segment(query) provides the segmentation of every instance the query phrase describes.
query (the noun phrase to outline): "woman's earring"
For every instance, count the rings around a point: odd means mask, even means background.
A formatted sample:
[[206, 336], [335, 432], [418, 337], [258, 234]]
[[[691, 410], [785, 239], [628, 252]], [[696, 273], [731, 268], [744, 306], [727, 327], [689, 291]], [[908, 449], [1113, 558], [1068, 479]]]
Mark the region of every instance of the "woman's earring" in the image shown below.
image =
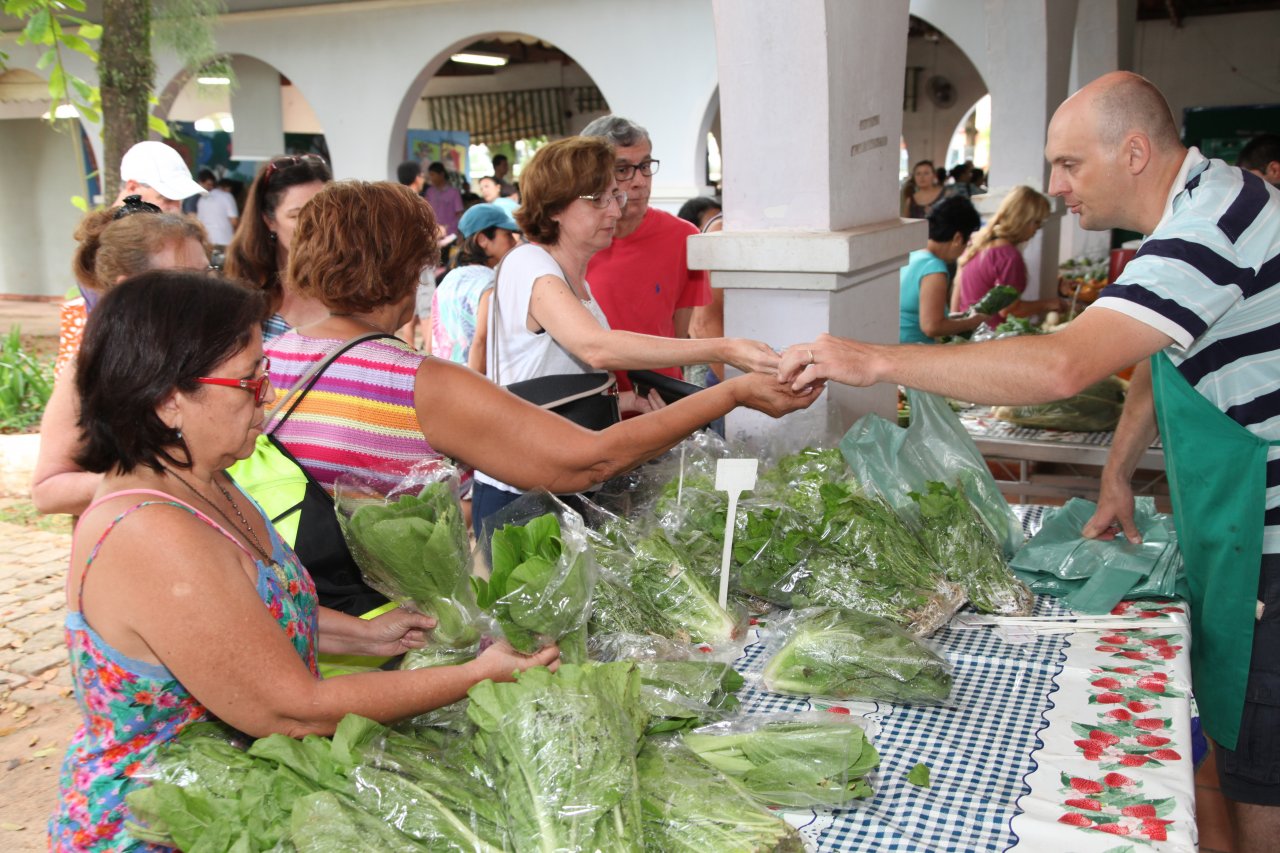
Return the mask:
[[269, 240], [274, 243], [277, 239], [277, 233], [274, 231], [269, 231]]

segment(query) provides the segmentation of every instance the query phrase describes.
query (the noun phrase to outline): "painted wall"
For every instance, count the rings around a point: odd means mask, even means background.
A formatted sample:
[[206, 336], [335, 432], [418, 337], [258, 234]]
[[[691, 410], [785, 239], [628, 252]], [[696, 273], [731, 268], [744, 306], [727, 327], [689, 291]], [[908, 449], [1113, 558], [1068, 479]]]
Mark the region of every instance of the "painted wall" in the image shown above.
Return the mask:
[[[909, 109], [903, 115], [903, 134], [908, 150], [908, 163], [913, 164], [924, 158], [943, 166], [949, 143], [958, 126], [976, 102], [988, 93], [987, 86], [973, 62], [956, 44], [948, 39], [936, 42], [921, 38], [911, 38], [907, 44], [907, 67], [921, 67], [915, 110]], [[927, 83], [932, 76], [940, 76], [950, 81], [957, 95], [951, 106], [944, 109], [936, 106], [927, 96]]]
[[0, 293], [40, 295], [62, 295], [75, 282], [69, 269], [75, 245], [72, 235], [82, 214], [69, 202], [72, 196], [85, 196], [85, 184], [71, 164], [78, 162], [80, 147], [70, 134], [56, 131], [38, 117], [0, 121], [0, 186], [4, 187], [6, 203], [0, 205]]

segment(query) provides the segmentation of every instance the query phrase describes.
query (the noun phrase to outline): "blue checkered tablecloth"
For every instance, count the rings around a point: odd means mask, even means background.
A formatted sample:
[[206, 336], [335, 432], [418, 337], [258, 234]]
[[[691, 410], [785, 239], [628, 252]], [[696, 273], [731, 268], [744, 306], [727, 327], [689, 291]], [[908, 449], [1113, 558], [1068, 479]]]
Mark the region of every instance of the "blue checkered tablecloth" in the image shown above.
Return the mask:
[[[955, 666], [952, 704], [945, 707], [896, 706], [882, 703], [829, 703], [784, 696], [748, 687], [740, 695], [747, 714], [835, 707], [875, 720], [879, 730], [873, 737], [882, 759], [872, 801], [854, 808], [789, 816], [819, 850], [972, 851], [1005, 849], [1015, 842], [1008, 823], [1017, 811], [1016, 800], [1029, 790], [1022, 779], [1035, 768], [1032, 753], [1040, 744], [1036, 733], [1047, 724], [1043, 713], [1052, 706], [1053, 679], [1061, 671], [1065, 635], [1046, 636], [1026, 645], [1008, 645], [988, 630], [942, 630], [933, 639]], [[764, 665], [764, 643], [751, 644], [736, 666], [749, 677], [758, 673]], [[905, 775], [918, 761], [930, 766], [933, 785], [927, 789], [912, 786]], [[1051, 599], [1041, 597], [1036, 611], [1040, 616], [1066, 612]]]
[[[1017, 841], [1009, 826], [1019, 798], [1030, 790], [1023, 780], [1035, 767], [1033, 752], [1042, 745], [1036, 734], [1046, 726], [1045, 712], [1053, 706], [1054, 680], [1062, 668], [1067, 635], [1042, 636], [1027, 645], [1010, 645], [990, 631], [943, 629], [930, 640], [945, 652], [955, 669], [952, 703], [944, 707], [897, 706], [884, 703], [830, 703], [764, 692], [753, 678], [764, 666], [766, 624], [762, 624], [736, 665], [748, 678], [748, 686], [740, 693], [744, 712], [759, 713], [835, 708], [873, 720], [879, 729], [872, 737], [881, 755], [881, 765], [873, 781], [876, 792], [869, 802], [847, 809], [787, 814], [818, 851], [954, 851], [1005, 850]], [[907, 782], [906, 773], [920, 761], [931, 769], [931, 788], [918, 788]], [[1045, 508], [1018, 506], [1017, 511], [1028, 534], [1038, 529]], [[1036, 615], [1067, 614], [1054, 599], [1039, 597]]]

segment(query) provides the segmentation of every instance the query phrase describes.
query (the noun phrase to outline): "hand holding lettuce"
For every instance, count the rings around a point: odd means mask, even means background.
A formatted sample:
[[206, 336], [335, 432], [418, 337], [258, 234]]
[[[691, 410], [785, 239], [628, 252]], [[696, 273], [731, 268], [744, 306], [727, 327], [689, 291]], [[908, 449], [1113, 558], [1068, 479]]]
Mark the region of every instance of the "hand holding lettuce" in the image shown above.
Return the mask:
[[474, 599], [469, 581], [470, 561], [467, 531], [453, 484], [454, 469], [436, 466], [427, 473], [415, 470], [384, 499], [371, 478], [357, 473], [342, 474], [335, 483], [335, 503], [345, 538], [368, 583], [391, 598], [437, 619], [433, 635], [436, 642], [455, 649], [473, 646], [480, 638]]
[[580, 517], [546, 493], [532, 493], [506, 507], [499, 518], [524, 520], [531, 508], [553, 506], [558, 511], [535, 515], [524, 523], [507, 523], [493, 533], [491, 541], [491, 565], [488, 579], [472, 577], [479, 606], [491, 614], [508, 642], [517, 651], [528, 655], [553, 642], [560, 645], [561, 659], [567, 663], [586, 663], [586, 630], [594, 584], [594, 567]]

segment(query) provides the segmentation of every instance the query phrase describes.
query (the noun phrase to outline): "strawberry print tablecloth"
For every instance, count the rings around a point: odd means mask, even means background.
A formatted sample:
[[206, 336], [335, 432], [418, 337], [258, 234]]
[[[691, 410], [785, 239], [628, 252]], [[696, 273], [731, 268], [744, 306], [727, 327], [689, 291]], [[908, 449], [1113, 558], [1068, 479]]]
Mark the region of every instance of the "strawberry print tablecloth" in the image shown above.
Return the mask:
[[[953, 662], [955, 686], [951, 703], [943, 707], [911, 707], [880, 703], [809, 701], [762, 691], [752, 677], [763, 668], [766, 622], [753, 628], [750, 643], [736, 666], [749, 677], [741, 696], [745, 712], [754, 713], [816, 709], [863, 716], [872, 721], [882, 765], [872, 778], [876, 793], [871, 800], [849, 809], [786, 813], [813, 849], [824, 851], [1089, 851], [1196, 850], [1188, 642], [1184, 605], [1174, 602], [1123, 602], [1116, 612], [1134, 617], [1115, 630], [1032, 636], [1028, 642], [1010, 643], [990, 629], [943, 629], [932, 639]], [[907, 782], [907, 772], [918, 762], [930, 767], [931, 787], [921, 789]], [[1016, 507], [1029, 533], [1037, 529], [1043, 508]], [[1055, 599], [1038, 597], [1036, 615], [1068, 615]]]

